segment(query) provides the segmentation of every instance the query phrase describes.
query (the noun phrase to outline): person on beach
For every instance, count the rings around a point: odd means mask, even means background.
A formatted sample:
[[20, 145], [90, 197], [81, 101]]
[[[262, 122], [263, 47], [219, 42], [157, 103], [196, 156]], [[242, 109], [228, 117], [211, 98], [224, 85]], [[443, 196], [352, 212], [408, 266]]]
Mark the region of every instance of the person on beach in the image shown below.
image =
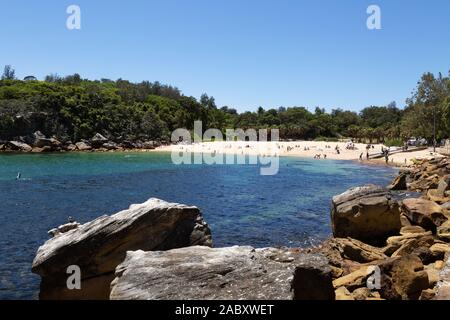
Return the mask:
[[363, 153], [364, 152], [362, 152], [359, 157], [359, 160], [362, 161]]

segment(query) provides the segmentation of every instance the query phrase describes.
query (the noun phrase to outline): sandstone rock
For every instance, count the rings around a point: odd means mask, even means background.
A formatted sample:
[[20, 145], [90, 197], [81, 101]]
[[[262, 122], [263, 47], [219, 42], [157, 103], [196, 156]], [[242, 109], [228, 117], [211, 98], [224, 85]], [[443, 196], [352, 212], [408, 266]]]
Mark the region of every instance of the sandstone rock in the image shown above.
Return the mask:
[[343, 259], [349, 259], [357, 262], [364, 263], [387, 258], [387, 256], [383, 253], [382, 249], [368, 245], [360, 241], [350, 238], [335, 238], [330, 240], [330, 244], [337, 250]]
[[434, 267], [435, 269], [440, 270], [444, 268], [445, 264], [443, 260], [437, 260], [436, 262], [435, 260]]
[[362, 287], [355, 290], [351, 293], [351, 295], [354, 299], [355, 300], [366, 300], [370, 298], [372, 298], [379, 299], [380, 297], [379, 293], [370, 289], [366, 287]]
[[286, 250], [269, 248], [263, 249], [255, 249], [251, 247], [240, 247], [212, 248], [196, 246], [164, 251], [128, 251], [125, 259], [116, 269], [116, 277], [111, 284], [111, 292], [110, 299], [115, 300], [158, 300], [239, 299], [292, 299], [291, 284], [296, 263], [296, 259], [302, 255], [294, 252], [290, 254], [294, 259], [290, 262], [274, 261], [273, 256], [290, 255]]
[[434, 268], [434, 266], [432, 267], [426, 268], [425, 270], [427, 273], [429, 281], [429, 287], [431, 288], [435, 286], [436, 285], [440, 278], [440, 271]]
[[450, 242], [450, 220], [447, 220], [447, 221], [437, 228], [437, 235], [439, 239], [445, 241]]
[[[109, 285], [114, 276], [115, 267], [124, 259], [126, 251], [139, 249], [148, 250], [164, 250], [192, 245], [211, 245], [211, 236], [209, 228], [203, 220], [198, 208], [179, 204], [171, 203], [153, 198], [142, 204], [131, 205], [129, 209], [122, 211], [111, 216], [102, 216], [77, 228], [61, 234], [49, 240], [39, 248], [33, 263], [32, 271], [42, 276], [40, 299], [107, 299], [109, 295]], [[69, 265], [76, 265], [80, 267], [82, 274], [82, 290], [68, 290], [66, 286], [67, 275], [66, 270]]]
[[430, 248], [434, 243], [434, 238], [430, 235], [426, 235], [428, 236], [424, 236], [416, 238], [411, 238], [404, 241], [400, 248], [393, 253], [390, 257], [395, 257], [408, 255], [412, 254], [420, 258], [423, 264], [427, 264], [435, 261], [435, 254], [431, 252]]
[[417, 256], [411, 255], [408, 255], [397, 258], [392, 258], [384, 261], [379, 265], [381, 272], [381, 285], [380, 294], [383, 299], [396, 300], [400, 299], [405, 300], [416, 300], [420, 297], [421, 291], [429, 288], [429, 284], [427, 272], [423, 270], [424, 268], [422, 262]]
[[419, 298], [419, 300], [431, 300], [435, 297], [436, 293], [434, 289], [425, 289], [427, 290], [423, 290]]
[[30, 152], [32, 151], [32, 147], [29, 145], [25, 143], [18, 141], [9, 141], [4, 145], [4, 149], [12, 151]]
[[61, 142], [54, 138], [48, 138], [39, 131], [36, 131], [33, 135], [34, 139], [33, 146], [37, 148], [42, 148], [47, 147], [47, 151], [49, 147], [51, 150], [55, 150], [61, 146]]
[[342, 287], [342, 286], [347, 288], [348, 290], [352, 291], [358, 288], [365, 286], [368, 278], [371, 274], [369, 266], [364, 266], [360, 268], [360, 269], [342, 277], [334, 280], [332, 285], [336, 288]]
[[88, 144], [85, 142], [78, 142], [74, 145], [76, 145], [77, 150], [82, 151], [88, 151], [92, 149], [92, 147]]
[[98, 133], [97, 133], [91, 138], [90, 142], [92, 147], [97, 148], [99, 148], [106, 143], [108, 143], [109, 140], [105, 137], [102, 135]]
[[393, 236], [388, 238], [386, 242], [387, 242], [387, 245], [403, 245], [403, 243], [407, 240], [409, 240], [415, 238], [420, 238], [426, 236], [431, 236], [432, 234], [431, 230], [423, 233], [411, 233], [401, 236]]
[[443, 196], [445, 195], [445, 191], [450, 190], [450, 175], [444, 175], [446, 176], [442, 177], [438, 184], [437, 193]]
[[406, 172], [400, 172], [392, 182], [391, 184], [387, 186], [387, 189], [392, 190], [406, 190], [407, 188], [407, 179], [408, 173]]
[[118, 149], [118, 145], [116, 143], [112, 142], [107, 142], [109, 143], [105, 143], [101, 146], [107, 150], [114, 150]]
[[401, 235], [405, 235], [413, 233], [422, 233], [426, 232], [426, 230], [419, 226], [405, 226], [400, 229], [400, 233]]
[[58, 236], [71, 230], [78, 228], [81, 225], [77, 222], [72, 222], [65, 224], [53, 229], [49, 230], [48, 233], [49, 235], [53, 237]]
[[73, 144], [70, 144], [66, 146], [65, 149], [65, 150], [70, 151], [75, 151], [77, 148], [77, 146]]
[[292, 282], [293, 296], [293, 300], [335, 300], [335, 294], [332, 282], [331, 268], [328, 264], [328, 260], [322, 255], [307, 254], [300, 257], [299, 261], [297, 261]]
[[142, 148], [145, 149], [155, 149], [156, 147], [156, 143], [153, 141], [146, 141], [142, 143]]
[[420, 226], [427, 230], [431, 230], [434, 232], [438, 226], [439, 226], [447, 220], [440, 206], [433, 202], [425, 199], [416, 198], [414, 199], [407, 199], [403, 200], [402, 205], [402, 209], [406, 216], [415, 224]]
[[350, 292], [344, 287], [340, 287], [335, 290], [335, 300], [355, 300]]
[[401, 226], [403, 227], [407, 226], [411, 226], [412, 225], [410, 221], [406, 215], [402, 213], [400, 214], [400, 218]]
[[450, 252], [450, 245], [446, 244], [436, 243], [430, 247], [430, 251], [434, 254], [437, 259], [435, 260], [443, 260], [445, 256], [446, 253]]
[[441, 195], [437, 189], [431, 189], [427, 191], [427, 198], [431, 201], [433, 201], [439, 204], [445, 203], [449, 201], [450, 201], [450, 197], [447, 196], [446, 193], [442, 194]]
[[361, 187], [353, 188], [340, 195], [333, 197], [331, 214], [332, 226], [334, 236], [340, 238], [349, 237], [363, 241], [363, 242], [375, 245], [384, 243], [385, 239], [390, 236], [398, 233], [400, 229], [400, 213], [398, 204], [389, 191], [380, 187], [373, 185], [368, 185]]

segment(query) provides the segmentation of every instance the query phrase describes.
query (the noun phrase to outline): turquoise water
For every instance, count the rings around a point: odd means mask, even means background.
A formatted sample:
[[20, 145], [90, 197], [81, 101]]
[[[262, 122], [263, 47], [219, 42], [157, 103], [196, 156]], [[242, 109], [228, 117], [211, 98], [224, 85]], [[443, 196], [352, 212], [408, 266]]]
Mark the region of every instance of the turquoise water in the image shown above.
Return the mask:
[[[387, 185], [397, 171], [390, 168], [366, 166], [347, 161], [319, 160], [288, 157], [280, 159], [279, 174], [272, 176], [260, 176], [258, 165], [173, 165], [168, 153], [74, 153], [70, 154], [44, 154], [0, 155], [0, 299], [35, 299], [39, 288], [39, 277], [31, 273], [30, 268], [37, 248], [48, 238], [46, 231], [65, 222], [69, 215], [82, 223], [104, 214], [111, 214], [126, 208], [132, 203], [141, 203], [151, 197], [198, 206], [202, 211], [211, 228], [215, 246], [250, 245], [257, 247], [274, 246], [309, 246], [328, 237], [330, 233], [329, 211], [331, 197], [344, 191], [349, 187], [369, 183]], [[18, 171], [22, 174], [22, 180], [15, 180]]]

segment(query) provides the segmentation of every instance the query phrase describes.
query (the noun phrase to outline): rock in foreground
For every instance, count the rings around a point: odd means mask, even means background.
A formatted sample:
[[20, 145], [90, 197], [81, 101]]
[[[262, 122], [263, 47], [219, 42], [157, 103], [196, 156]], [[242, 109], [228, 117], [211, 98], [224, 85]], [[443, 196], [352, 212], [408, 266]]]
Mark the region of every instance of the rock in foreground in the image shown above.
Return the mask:
[[[32, 271], [41, 276], [41, 284], [40, 299], [105, 299], [109, 298], [110, 283], [114, 277], [114, 271], [117, 265], [123, 261], [128, 250], [164, 250], [194, 245], [212, 245], [209, 227], [203, 220], [199, 208], [174, 203], [170, 203], [153, 198], [144, 203], [132, 205], [128, 209], [110, 216], [102, 216], [77, 228], [55, 236], [39, 248], [33, 263]], [[67, 266], [76, 265], [81, 269], [81, 290], [68, 290], [66, 283], [68, 277]]]
[[[292, 283], [294, 270], [304, 268], [314, 271], [317, 263], [312, 263], [316, 255], [303, 255], [291, 250], [270, 248], [262, 249], [256, 249], [246, 246], [239, 246], [213, 249], [206, 247], [195, 246], [165, 251], [142, 252], [144, 251], [127, 252], [126, 260], [116, 268], [116, 279], [111, 284], [111, 299], [161, 300], [236, 299], [292, 299], [294, 294], [291, 290]], [[320, 278], [310, 280], [312, 286], [304, 283], [305, 294], [310, 294], [319, 287], [322, 288], [325, 283], [316, 280]], [[326, 275], [329, 268], [325, 258], [318, 268], [325, 268], [323, 273], [311, 271], [316, 274]], [[332, 292], [331, 279], [329, 276], [329, 287]], [[320, 291], [322, 297], [328, 293]]]
[[367, 243], [376, 245], [383, 244], [387, 237], [397, 234], [401, 228], [400, 217], [400, 212], [398, 203], [393, 197], [389, 190], [373, 185], [366, 185], [361, 187], [352, 188], [342, 194], [333, 197], [332, 202], [332, 210], [331, 215], [333, 235], [338, 238], [343, 238], [350, 237]]

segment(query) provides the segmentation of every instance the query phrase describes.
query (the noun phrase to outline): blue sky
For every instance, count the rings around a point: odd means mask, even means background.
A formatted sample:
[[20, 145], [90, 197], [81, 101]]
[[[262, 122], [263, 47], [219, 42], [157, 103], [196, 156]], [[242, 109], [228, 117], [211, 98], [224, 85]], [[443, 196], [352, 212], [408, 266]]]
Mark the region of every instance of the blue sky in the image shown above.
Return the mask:
[[[362, 0], [165, 0], [156, 1], [50, 0], [35, 1], [23, 0], [8, 1], [0, 0], [0, 36], [3, 40], [0, 52], [0, 65], [13, 64], [18, 76], [34, 75], [41, 78], [50, 73], [65, 75], [77, 72], [89, 79], [100, 78], [159, 81], [177, 86], [187, 95], [198, 97], [204, 92], [215, 97], [217, 104], [235, 107], [240, 111], [282, 106], [305, 106], [312, 110], [316, 106], [357, 110], [369, 105], [385, 105], [394, 99], [401, 108], [424, 71], [447, 73], [450, 68], [450, 1]], [[368, 30], [366, 26], [367, 8], [372, 3], [381, 7], [382, 30]], [[66, 9], [71, 3], [81, 7], [81, 30], [67, 30], [66, 25]]]

